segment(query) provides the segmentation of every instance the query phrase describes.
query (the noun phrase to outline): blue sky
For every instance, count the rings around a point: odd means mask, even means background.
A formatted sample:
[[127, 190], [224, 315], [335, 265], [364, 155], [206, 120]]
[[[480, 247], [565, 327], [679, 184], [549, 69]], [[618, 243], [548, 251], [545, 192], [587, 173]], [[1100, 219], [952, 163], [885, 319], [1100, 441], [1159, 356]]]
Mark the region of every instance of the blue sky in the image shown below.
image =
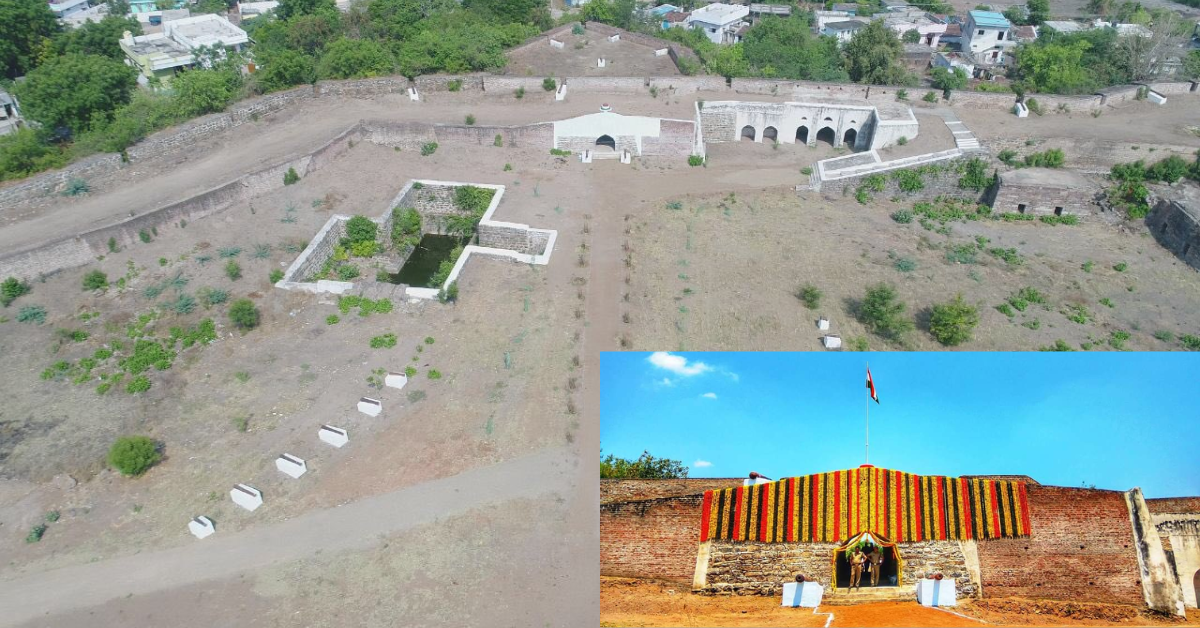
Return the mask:
[[633, 458], [646, 449], [656, 456], [681, 460], [690, 470], [689, 477], [743, 477], [753, 470], [772, 478], [852, 468], [864, 462], [865, 361], [869, 360], [881, 404], [870, 403], [870, 463], [880, 467], [929, 475], [1025, 474], [1044, 484], [1126, 490], [1138, 485], [1149, 498], [1200, 494], [1200, 353], [761, 353], [664, 353], [604, 352], [601, 358], [601, 442], [603, 453]]

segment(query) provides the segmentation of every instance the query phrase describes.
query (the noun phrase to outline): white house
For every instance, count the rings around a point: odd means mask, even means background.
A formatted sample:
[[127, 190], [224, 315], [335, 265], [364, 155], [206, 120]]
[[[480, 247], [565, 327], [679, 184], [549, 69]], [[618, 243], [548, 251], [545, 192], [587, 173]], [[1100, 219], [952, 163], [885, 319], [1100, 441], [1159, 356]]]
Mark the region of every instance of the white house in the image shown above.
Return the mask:
[[930, 48], [937, 48], [940, 43], [940, 39], [947, 29], [947, 24], [943, 21], [931, 16], [920, 10], [909, 10], [907, 11], [900, 11], [893, 14], [881, 14], [877, 17], [883, 19], [884, 23], [899, 36], [914, 30], [918, 32], [920, 38], [918, 43]]
[[58, 2], [49, 2], [49, 7], [56, 17], [61, 19], [78, 12], [85, 10], [89, 8], [89, 4], [88, 0], [61, 0]]
[[196, 63], [195, 52], [202, 47], [212, 47], [232, 51], [239, 51], [250, 41], [247, 33], [219, 15], [203, 14], [197, 16], [163, 22], [163, 32], [139, 36], [134, 36], [127, 30], [119, 44], [126, 55], [126, 63], [140, 71], [139, 82], [144, 85], [155, 78], [165, 86], [178, 71], [191, 67]]
[[719, 3], [713, 3], [691, 12], [685, 23], [687, 27], [702, 30], [710, 41], [719, 44], [732, 44], [738, 41], [737, 31], [742, 27], [741, 22], [747, 18], [750, 10], [748, 6]]
[[867, 26], [866, 22], [859, 20], [843, 20], [845, 21], [828, 22], [820, 32], [821, 35], [831, 36], [837, 39], [839, 45], [849, 42], [853, 35]]
[[989, 65], [1001, 65], [1006, 62], [1005, 53], [1016, 45], [1011, 36], [1012, 24], [1001, 13], [975, 10], [969, 12], [967, 21], [963, 28], [963, 52], [969, 52], [978, 63]]
[[18, 104], [12, 96], [2, 89], [0, 89], [0, 135], [5, 135], [16, 131], [20, 126], [20, 113]]
[[936, 52], [931, 61], [933, 67], [942, 67], [947, 69], [962, 68], [969, 79], [975, 76], [975, 65], [963, 55], [955, 52]]

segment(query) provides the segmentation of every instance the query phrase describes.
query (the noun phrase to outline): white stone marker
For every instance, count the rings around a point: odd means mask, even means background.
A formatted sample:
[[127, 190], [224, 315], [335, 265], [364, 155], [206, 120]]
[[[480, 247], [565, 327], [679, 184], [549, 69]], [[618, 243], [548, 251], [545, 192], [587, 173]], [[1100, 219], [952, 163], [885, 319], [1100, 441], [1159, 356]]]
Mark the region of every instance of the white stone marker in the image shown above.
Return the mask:
[[828, 319], [822, 317], [818, 319], [817, 324], [818, 329], [822, 331], [828, 331], [830, 328], [830, 323]]
[[827, 349], [832, 349], [841, 348], [842, 344], [841, 336], [835, 335], [827, 335], [821, 338], [823, 346]]
[[567, 93], [567, 87], [565, 81], [561, 84], [560, 84], [557, 90], [555, 95], [556, 101], [564, 101]]
[[319, 436], [320, 440], [335, 447], [340, 448], [348, 443], [348, 434], [346, 430], [328, 425], [322, 425], [319, 431]]
[[586, 164], [588, 163], [592, 163], [592, 154], [590, 150], [585, 150], [580, 153], [580, 158], [581, 162]]
[[382, 410], [382, 404], [380, 400], [365, 397], [361, 398], [357, 405], [357, 410], [369, 416], [374, 417], [378, 416]]
[[656, 57], [663, 56], [667, 56], [669, 52], [669, 48], [662, 48], [664, 49], [659, 49], [655, 50], [655, 55]]
[[631, 163], [632, 157], [630, 151], [626, 150], [622, 150], [620, 157], [620, 162], [623, 164], [627, 164]]
[[299, 478], [307, 472], [307, 466], [305, 460], [299, 458], [283, 452], [276, 460], [277, 469], [289, 476], [293, 478]]
[[611, 42], [616, 42], [620, 40], [620, 36], [619, 34], [615, 34], [608, 37], [608, 41]]
[[1018, 118], [1027, 118], [1029, 113], [1028, 108], [1022, 103], [1016, 103], [1015, 108], [1015, 112]]
[[956, 589], [955, 580], [951, 578], [946, 578], [939, 580], [924, 578], [918, 581], [917, 590], [918, 602], [924, 606], [930, 607], [937, 606], [956, 606]]
[[820, 605], [823, 595], [823, 586], [815, 582], [807, 581], [801, 583], [789, 582], [783, 584], [782, 606], [814, 608]]
[[1152, 103], [1160, 105], [1165, 105], [1167, 101], [1166, 97], [1165, 97], [1158, 93], [1153, 91], [1148, 91], [1147, 95], [1147, 99]]
[[254, 511], [263, 504], [262, 493], [256, 488], [243, 484], [238, 484], [230, 491], [230, 495], [233, 502], [249, 511]]
[[386, 376], [384, 382], [386, 386], [398, 389], [402, 389], [408, 383], [408, 379], [406, 375], [402, 373], [395, 373], [389, 372]]
[[199, 539], [203, 539], [211, 535], [215, 532], [215, 527], [212, 521], [207, 516], [197, 516], [190, 521], [188, 525], [189, 532]]
[[411, 101], [419, 101], [419, 95], [415, 87], [408, 87], [408, 94]]
[[560, 41], [553, 39], [549, 40], [551, 47], [560, 49], [564, 47], [564, 43]]
[[600, 68], [605, 68], [606, 66], [606, 59], [604, 58], [598, 58], [597, 61], [597, 67]]

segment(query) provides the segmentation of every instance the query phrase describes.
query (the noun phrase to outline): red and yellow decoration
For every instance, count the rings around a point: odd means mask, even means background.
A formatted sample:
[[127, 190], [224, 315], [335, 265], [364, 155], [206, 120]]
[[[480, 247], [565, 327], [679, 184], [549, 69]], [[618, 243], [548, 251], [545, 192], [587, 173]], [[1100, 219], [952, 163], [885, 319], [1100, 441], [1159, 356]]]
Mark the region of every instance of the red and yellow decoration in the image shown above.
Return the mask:
[[1029, 509], [1025, 483], [1018, 481], [924, 476], [870, 467], [793, 477], [763, 484], [707, 491], [703, 499], [700, 541], [717, 540], [771, 542], [840, 542], [862, 532], [875, 532], [897, 543], [934, 540], [958, 540], [1024, 537], [1030, 534]]

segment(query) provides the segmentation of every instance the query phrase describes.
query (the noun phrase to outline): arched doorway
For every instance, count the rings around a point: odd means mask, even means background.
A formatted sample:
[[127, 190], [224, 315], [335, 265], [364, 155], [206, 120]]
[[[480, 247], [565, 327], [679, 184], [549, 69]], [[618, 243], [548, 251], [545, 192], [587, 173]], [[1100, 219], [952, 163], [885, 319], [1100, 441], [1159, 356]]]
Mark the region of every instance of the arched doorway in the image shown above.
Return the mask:
[[[866, 553], [874, 547], [878, 547], [883, 557], [877, 587], [894, 587], [900, 585], [900, 559], [897, 546], [881, 536], [874, 533], [864, 532], [853, 537], [834, 551], [834, 588], [849, 588], [851, 571], [847, 550], [855, 546], [861, 546]], [[871, 573], [864, 568], [859, 584], [865, 588], [871, 588]]]
[[763, 136], [764, 141], [776, 141], [778, 133], [776, 128], [772, 126], [768, 126], [764, 131]]
[[796, 141], [799, 143], [807, 144], [808, 140], [809, 130], [807, 126], [799, 126], [796, 132]]
[[602, 135], [596, 140], [595, 145], [598, 147], [607, 147], [613, 151], [617, 150], [616, 149], [616, 144], [615, 139], [608, 135]]
[[744, 140], [754, 141], [756, 137], [756, 132], [753, 126], [747, 125], [742, 128], [741, 133], [741, 138]]
[[816, 136], [816, 140], [819, 142], [825, 141], [831, 145], [836, 145], [836, 135], [834, 129], [830, 127], [826, 127], [821, 129], [820, 129]]
[[857, 131], [852, 128], [845, 131], [843, 139], [843, 144], [853, 149], [854, 149], [856, 143], [857, 135]]

